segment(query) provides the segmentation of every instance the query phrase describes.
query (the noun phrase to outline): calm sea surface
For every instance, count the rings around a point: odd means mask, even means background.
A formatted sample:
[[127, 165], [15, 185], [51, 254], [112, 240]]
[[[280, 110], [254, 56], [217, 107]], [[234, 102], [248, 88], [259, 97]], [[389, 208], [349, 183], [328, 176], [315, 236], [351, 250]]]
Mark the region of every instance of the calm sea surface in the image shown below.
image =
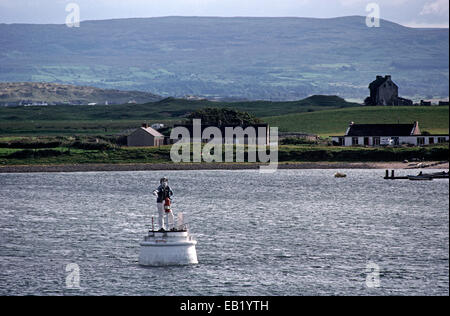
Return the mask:
[[[280, 170], [273, 174], [261, 174], [256, 171], [203, 171], [0, 174], [0, 295], [323, 295], [449, 295], [449, 180], [417, 181], [400, 180], [388, 181], [383, 179], [384, 170], [342, 170], [349, 176], [336, 180], [333, 170]], [[138, 265], [139, 242], [151, 225], [151, 215], [156, 213], [156, 202], [150, 191], [156, 188], [160, 177], [166, 175], [175, 193], [173, 206], [175, 213], [182, 210], [196, 240], [199, 264], [190, 266], [145, 268]], [[66, 266], [71, 263], [79, 265], [80, 289], [66, 289]], [[379, 287], [371, 287], [375, 270], [366, 267], [379, 267]], [[408, 171], [397, 171], [400, 176]]]

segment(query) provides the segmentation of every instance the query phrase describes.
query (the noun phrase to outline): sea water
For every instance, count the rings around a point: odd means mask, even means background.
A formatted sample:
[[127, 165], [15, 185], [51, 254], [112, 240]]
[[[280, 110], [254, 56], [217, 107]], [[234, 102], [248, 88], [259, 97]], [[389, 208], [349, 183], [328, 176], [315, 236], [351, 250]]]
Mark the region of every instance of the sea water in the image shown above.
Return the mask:
[[[449, 295], [449, 180], [418, 181], [400, 180], [383, 180], [384, 170], [339, 170], [347, 174], [347, 178], [334, 178], [334, 170], [280, 170], [272, 174], [262, 174], [257, 171], [166, 171], [0, 174], [0, 295]], [[198, 265], [147, 268], [138, 265], [139, 242], [151, 227], [151, 215], [157, 216], [155, 197], [150, 193], [157, 187], [162, 176], [167, 176], [174, 192], [173, 211], [182, 213], [197, 241]], [[397, 171], [400, 176], [408, 171]]]

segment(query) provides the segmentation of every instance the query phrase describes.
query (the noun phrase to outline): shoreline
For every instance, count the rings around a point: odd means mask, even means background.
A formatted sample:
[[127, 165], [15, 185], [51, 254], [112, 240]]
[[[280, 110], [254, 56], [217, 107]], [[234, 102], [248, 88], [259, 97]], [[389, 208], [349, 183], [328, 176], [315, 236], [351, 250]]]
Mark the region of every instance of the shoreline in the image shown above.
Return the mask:
[[[39, 165], [12, 165], [0, 166], [0, 173], [25, 173], [48, 172], [86, 172], [119, 171], [142, 171], [175, 170], [252, 170], [256, 169], [265, 164], [253, 163], [182, 163], [178, 164], [172, 163], [146, 163], [124, 164], [94, 164], [88, 163], [86, 164]], [[278, 169], [374, 169], [449, 169], [449, 161], [442, 161], [440, 162], [406, 163], [402, 162], [288, 162], [278, 163]]]

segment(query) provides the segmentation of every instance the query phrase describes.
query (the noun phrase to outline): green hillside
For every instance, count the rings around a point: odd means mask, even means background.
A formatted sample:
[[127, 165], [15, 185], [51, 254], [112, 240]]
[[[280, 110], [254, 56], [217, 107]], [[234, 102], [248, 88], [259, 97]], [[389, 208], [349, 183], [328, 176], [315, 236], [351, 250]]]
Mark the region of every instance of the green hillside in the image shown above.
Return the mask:
[[448, 97], [449, 67], [449, 29], [427, 29], [409, 28], [382, 19], [380, 28], [367, 28], [363, 15], [325, 19], [308, 18], [190, 17], [175, 17], [120, 19], [82, 22], [79, 28], [69, 28], [62, 24], [0, 24], [0, 82], [48, 82], [151, 92], [165, 97], [191, 95], [211, 97], [234, 97], [255, 100], [297, 100], [313, 94], [333, 94], [363, 100], [368, 94], [367, 85], [378, 75], [391, 74], [400, 88], [400, 95], [414, 99]]
[[378, 106], [376, 107], [362, 107], [341, 109], [337, 109], [303, 113], [266, 117], [262, 119], [267, 122], [272, 126], [278, 126], [280, 131], [285, 132], [301, 132], [317, 134], [322, 136], [339, 135], [343, 135], [350, 121], [361, 124], [380, 123], [411, 123], [418, 120], [421, 130], [436, 134], [449, 133], [449, 107], [445, 106], [439, 107], [435, 106], [431, 107], [416, 106], [406, 107], [386, 107]]

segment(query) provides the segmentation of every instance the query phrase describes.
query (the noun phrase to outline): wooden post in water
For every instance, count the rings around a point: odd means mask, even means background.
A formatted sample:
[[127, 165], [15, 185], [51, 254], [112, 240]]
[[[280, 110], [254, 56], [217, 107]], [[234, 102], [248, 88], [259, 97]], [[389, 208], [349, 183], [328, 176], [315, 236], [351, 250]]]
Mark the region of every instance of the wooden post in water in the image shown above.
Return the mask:
[[389, 177], [389, 170], [386, 170], [385, 177], [385, 179], [388, 179]]
[[394, 179], [395, 178], [394, 171], [395, 170], [391, 170], [391, 178]]

